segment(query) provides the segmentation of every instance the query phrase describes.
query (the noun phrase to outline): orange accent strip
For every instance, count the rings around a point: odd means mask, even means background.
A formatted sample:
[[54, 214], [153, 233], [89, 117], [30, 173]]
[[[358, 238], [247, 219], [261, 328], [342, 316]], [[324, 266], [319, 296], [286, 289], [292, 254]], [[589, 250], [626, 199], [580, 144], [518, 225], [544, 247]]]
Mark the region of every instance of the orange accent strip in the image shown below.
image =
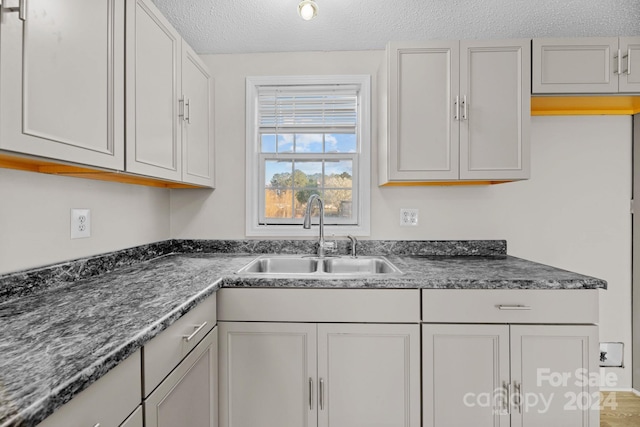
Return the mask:
[[123, 172], [112, 171], [95, 168], [77, 166], [52, 162], [29, 157], [23, 157], [5, 154], [0, 154], [0, 168], [19, 170], [73, 177], [88, 179], [139, 185], [163, 188], [207, 188], [196, 185], [173, 182], [130, 174]]
[[558, 115], [632, 115], [640, 112], [640, 96], [629, 96], [624, 95], [620, 96], [533, 96], [531, 99], [531, 116]]

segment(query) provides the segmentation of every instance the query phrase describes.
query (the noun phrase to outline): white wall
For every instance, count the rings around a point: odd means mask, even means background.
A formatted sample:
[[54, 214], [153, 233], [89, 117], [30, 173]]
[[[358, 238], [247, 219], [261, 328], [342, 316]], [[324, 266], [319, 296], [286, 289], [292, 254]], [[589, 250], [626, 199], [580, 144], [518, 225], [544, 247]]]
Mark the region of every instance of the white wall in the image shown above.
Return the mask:
[[[601, 340], [625, 342], [625, 359], [630, 365], [631, 333], [631, 230], [629, 208], [631, 189], [631, 118], [627, 116], [585, 116], [581, 117], [532, 117], [532, 179], [522, 182], [482, 187], [372, 187], [372, 239], [507, 239], [509, 254], [605, 279], [609, 282], [609, 290], [602, 292], [601, 315]], [[341, 52], [231, 55], [203, 55], [216, 80], [216, 152], [217, 186], [215, 192], [171, 190], [171, 235], [175, 238], [244, 239], [245, 143], [244, 101], [246, 75], [343, 74], [371, 74], [373, 78], [373, 101], [377, 99], [375, 76], [384, 56], [381, 51]], [[413, 228], [399, 226], [399, 209], [403, 207], [418, 208], [420, 225]], [[620, 374], [619, 387], [630, 387], [630, 367], [615, 371]], [[372, 161], [373, 183], [377, 182], [377, 161]], [[374, 142], [377, 134], [375, 124], [373, 131]], [[377, 152], [374, 143], [373, 160]]]
[[[49, 264], [125, 248], [169, 238], [169, 190], [163, 189], [33, 173], [13, 170], [0, 169], [0, 274]], [[70, 208], [91, 208], [91, 238], [70, 240]]]

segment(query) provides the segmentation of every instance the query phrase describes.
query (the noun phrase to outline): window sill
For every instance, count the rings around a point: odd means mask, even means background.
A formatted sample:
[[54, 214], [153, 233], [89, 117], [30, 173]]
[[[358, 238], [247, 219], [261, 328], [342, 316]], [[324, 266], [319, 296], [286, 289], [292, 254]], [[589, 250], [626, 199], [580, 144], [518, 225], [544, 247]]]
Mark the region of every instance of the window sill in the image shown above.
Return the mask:
[[[286, 226], [259, 226], [247, 227], [246, 232], [246, 237], [298, 237], [313, 238], [318, 236], [318, 225], [313, 224], [311, 229], [304, 229], [302, 225]], [[326, 225], [324, 229], [325, 238], [330, 239], [333, 235], [340, 236], [352, 235], [358, 237], [369, 237], [370, 231], [368, 227], [360, 226], [334, 226]]]

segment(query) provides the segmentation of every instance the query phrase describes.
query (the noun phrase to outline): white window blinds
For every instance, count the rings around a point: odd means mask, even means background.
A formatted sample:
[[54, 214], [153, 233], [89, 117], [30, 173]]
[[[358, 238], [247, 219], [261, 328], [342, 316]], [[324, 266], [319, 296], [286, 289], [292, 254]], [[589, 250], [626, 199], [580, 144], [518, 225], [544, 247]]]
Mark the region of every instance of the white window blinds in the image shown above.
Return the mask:
[[333, 86], [329, 91], [325, 86], [320, 92], [317, 87], [307, 86], [295, 87], [291, 86], [281, 87], [263, 86], [258, 89], [258, 126], [261, 133], [271, 132], [278, 133], [284, 131], [289, 132], [293, 131], [308, 132], [321, 129], [325, 132], [333, 130], [341, 132], [354, 131], [357, 125], [358, 111], [358, 88], [354, 86], [342, 86]]

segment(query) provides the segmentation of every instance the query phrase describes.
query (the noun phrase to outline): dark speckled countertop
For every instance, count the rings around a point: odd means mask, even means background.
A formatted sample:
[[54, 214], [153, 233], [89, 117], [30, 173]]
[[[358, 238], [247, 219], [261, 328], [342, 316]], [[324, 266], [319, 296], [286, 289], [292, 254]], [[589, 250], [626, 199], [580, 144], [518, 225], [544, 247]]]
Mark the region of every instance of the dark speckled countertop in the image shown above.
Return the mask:
[[131, 251], [134, 262], [118, 253], [83, 260], [42, 269], [0, 276], [0, 286], [7, 297], [0, 301], [0, 427], [34, 426], [169, 326], [201, 301], [223, 287], [414, 288], [553, 289], [583, 289], [606, 288], [605, 281], [504, 255], [507, 249], [488, 245], [484, 250], [464, 251], [435, 255], [434, 251], [412, 250], [407, 256], [393, 246], [390, 251], [380, 251], [404, 273], [394, 277], [326, 280], [307, 278], [281, 279], [240, 276], [234, 273], [259, 254], [224, 253], [238, 246], [226, 243], [214, 253], [199, 253], [205, 245], [186, 241], [168, 241]]

